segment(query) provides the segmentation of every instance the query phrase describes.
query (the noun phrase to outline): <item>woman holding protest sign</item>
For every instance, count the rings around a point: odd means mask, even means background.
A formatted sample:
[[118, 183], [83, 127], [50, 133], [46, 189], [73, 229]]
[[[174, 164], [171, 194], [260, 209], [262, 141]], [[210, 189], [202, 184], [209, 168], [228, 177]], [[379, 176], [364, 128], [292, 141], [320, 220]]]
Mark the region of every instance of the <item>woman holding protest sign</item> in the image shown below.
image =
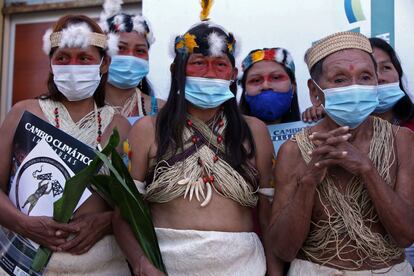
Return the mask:
[[23, 113], [27, 111], [93, 148], [106, 143], [115, 125], [124, 140], [130, 127], [126, 119], [116, 114], [113, 108], [105, 105], [105, 95], [104, 90], [110, 58], [107, 53], [107, 38], [99, 26], [91, 19], [85, 16], [68, 15], [59, 19], [51, 30], [45, 33], [43, 49], [50, 59], [50, 71], [48, 83], [48, 93], [36, 100], [28, 100], [17, 103], [8, 114], [0, 129], [2, 140], [0, 147], [0, 181], [1, 185], [0, 200], [0, 224], [16, 233], [56, 252], [51, 259], [45, 273], [81, 274], [104, 273], [115, 275], [129, 274], [129, 272], [123, 257], [113, 238], [109, 235], [112, 231], [111, 225], [112, 211], [98, 194], [92, 193], [74, 214], [71, 222], [67, 224], [57, 223], [47, 216], [29, 216], [15, 207], [8, 196], [11, 166], [13, 143], [16, 128]]

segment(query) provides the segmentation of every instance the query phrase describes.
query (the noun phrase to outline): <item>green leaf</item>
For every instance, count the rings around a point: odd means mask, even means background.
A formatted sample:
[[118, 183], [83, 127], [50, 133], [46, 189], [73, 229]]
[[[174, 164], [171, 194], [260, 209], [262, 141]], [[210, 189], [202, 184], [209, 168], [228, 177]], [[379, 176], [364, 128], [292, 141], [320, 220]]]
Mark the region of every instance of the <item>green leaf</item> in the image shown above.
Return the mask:
[[91, 185], [96, 193], [97, 192], [110, 206], [114, 207], [116, 205], [115, 204], [110, 193], [110, 185], [111, 179], [110, 181], [111, 176], [109, 175], [95, 175], [91, 180]]
[[[85, 168], [66, 182], [62, 197], [54, 203], [54, 210], [53, 217], [55, 221], [62, 223], [67, 223], [70, 219], [84, 191], [91, 181], [93, 176], [95, 175], [102, 164], [100, 157], [95, 157], [89, 166]], [[37, 272], [42, 271], [47, 264], [52, 254], [50, 250], [42, 246], [40, 246], [32, 263], [32, 269]], [[120, 137], [116, 128], [115, 128], [106, 146], [102, 151], [102, 153], [108, 155], [113, 152], [119, 143]]]
[[97, 152], [97, 155], [109, 169], [111, 173], [111, 180], [107, 179], [94, 183], [95, 186], [99, 189], [106, 190], [108, 185], [104, 184], [110, 182], [109, 187], [111, 196], [113, 200], [120, 209], [123, 218], [128, 221], [137, 240], [147, 258], [161, 271], [166, 272], [163, 262], [152, 220], [150, 213], [149, 208], [138, 191], [127, 169], [118, 153], [114, 149], [111, 155], [111, 160], [103, 154]]
[[[136, 237], [138, 238], [138, 233], [142, 227], [142, 224], [146, 224], [145, 230], [147, 230], [144, 236], [139, 241], [141, 245], [144, 241], [148, 243], [148, 248], [146, 248], [147, 256], [151, 255], [152, 257], [150, 259], [155, 266], [162, 271], [166, 272], [165, 266], [164, 266], [156, 235], [155, 230], [153, 225], [149, 207], [142, 197], [137, 188], [127, 168], [123, 163], [122, 159], [117, 152], [113, 152], [111, 155], [113, 165], [120, 173], [123, 177], [128, 187], [133, 192], [132, 196], [135, 198], [138, 205], [132, 206], [132, 210], [128, 214], [128, 209], [123, 213], [123, 217], [128, 220], [132, 224], [136, 226], [133, 229]], [[142, 219], [146, 217], [146, 222]], [[135, 202], [130, 202], [133, 204]]]
[[[54, 219], [58, 222], [62, 223], [66, 223], [70, 220], [77, 205], [80, 199], [86, 188], [90, 183], [93, 177], [101, 166], [102, 164], [101, 158], [97, 156], [93, 160], [90, 165], [85, 168], [66, 182], [63, 194], [61, 198], [54, 203]], [[116, 148], [119, 143], [120, 138], [118, 132], [115, 128], [114, 131], [110, 138], [108, 143], [101, 153], [97, 152], [95, 153], [103, 155], [109, 155]]]
[[[62, 198], [54, 204], [54, 220], [64, 223], [69, 221], [86, 187], [91, 183], [102, 196], [111, 204], [116, 204], [119, 208], [124, 219], [128, 221], [133, 231], [135, 236], [147, 258], [161, 271], [166, 272], [163, 262], [152, 220], [149, 208], [136, 187], [134, 182], [116, 149], [119, 142], [119, 135], [116, 129], [109, 139], [107, 146], [100, 152], [96, 152], [96, 156], [89, 166], [84, 169], [67, 181]], [[37, 271], [41, 271], [47, 263], [52, 253], [46, 248], [40, 247], [31, 267]], [[102, 163], [110, 169], [110, 175], [95, 175]], [[111, 158], [107, 157], [111, 154]]]
[[38, 249], [31, 265], [31, 267], [34, 271], [39, 272], [46, 266], [52, 254], [52, 252], [48, 249], [44, 247], [39, 247], [39, 249]]
[[165, 270], [155, 233], [151, 218], [146, 217], [146, 212], [142, 212], [142, 209], [147, 207], [141, 206], [134, 197], [129, 194], [120, 183], [114, 180], [117, 178], [112, 178], [114, 181], [111, 185], [111, 193], [113, 196], [115, 201], [119, 207], [123, 218], [127, 220], [130, 225], [135, 236], [147, 258], [159, 269], [165, 273]]

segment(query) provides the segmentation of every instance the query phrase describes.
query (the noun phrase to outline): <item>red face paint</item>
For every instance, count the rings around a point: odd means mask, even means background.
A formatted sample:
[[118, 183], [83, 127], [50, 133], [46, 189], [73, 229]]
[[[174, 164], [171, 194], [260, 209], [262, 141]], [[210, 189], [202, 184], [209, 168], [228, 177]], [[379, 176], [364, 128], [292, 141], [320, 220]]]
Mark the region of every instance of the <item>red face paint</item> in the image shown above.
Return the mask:
[[267, 76], [267, 80], [270, 81], [285, 81], [289, 80], [289, 79], [288, 75], [284, 74], [275, 74], [277, 75], [273, 75]]

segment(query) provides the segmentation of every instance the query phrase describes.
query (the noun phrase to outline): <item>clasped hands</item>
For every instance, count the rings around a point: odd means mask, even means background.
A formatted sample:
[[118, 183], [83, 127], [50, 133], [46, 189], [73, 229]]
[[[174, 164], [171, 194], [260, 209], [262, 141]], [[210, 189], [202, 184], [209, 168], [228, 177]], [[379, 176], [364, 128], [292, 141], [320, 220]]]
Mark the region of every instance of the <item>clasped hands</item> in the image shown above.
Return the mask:
[[352, 144], [349, 141], [352, 136], [350, 132], [350, 128], [346, 126], [334, 129], [328, 132], [315, 132], [310, 135], [309, 138], [315, 146], [315, 148], [307, 153], [311, 156], [311, 161], [309, 162], [307, 171], [305, 175], [310, 176], [317, 184], [321, 182], [325, 176], [328, 168], [335, 166], [339, 166], [354, 175], [361, 175], [372, 168], [372, 163], [367, 154], [362, 152]]
[[87, 214], [77, 217], [67, 224], [55, 222], [52, 218], [41, 216], [25, 217], [22, 234], [35, 242], [48, 248], [53, 251], [60, 252], [67, 252], [76, 255], [80, 255], [86, 253], [92, 246], [106, 235], [111, 234], [111, 224], [112, 212], [105, 212], [103, 213], [99, 213]]

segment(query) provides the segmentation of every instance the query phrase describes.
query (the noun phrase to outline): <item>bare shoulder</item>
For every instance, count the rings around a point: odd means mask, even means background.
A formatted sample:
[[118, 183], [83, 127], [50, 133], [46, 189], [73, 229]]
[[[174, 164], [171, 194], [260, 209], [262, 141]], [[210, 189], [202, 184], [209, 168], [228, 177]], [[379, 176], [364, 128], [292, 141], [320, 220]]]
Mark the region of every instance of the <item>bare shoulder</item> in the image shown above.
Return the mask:
[[21, 117], [25, 111], [28, 111], [40, 117], [43, 117], [39, 104], [37, 100], [25, 100], [19, 102], [15, 104], [7, 114], [5, 119], [3, 123], [3, 127], [5, 126], [10, 129], [11, 128], [16, 127]]
[[128, 120], [123, 116], [119, 114], [115, 114], [113, 117], [112, 122], [113, 125], [120, 129], [126, 130], [129, 131], [129, 130], [131, 127], [131, 126]]
[[245, 120], [248, 125], [253, 137], [256, 147], [257, 151], [262, 151], [269, 152], [270, 155], [273, 156], [274, 149], [268, 129], [265, 123], [257, 118], [248, 116], [244, 116]]
[[252, 133], [254, 141], [256, 142], [256, 145], [259, 145], [263, 142], [271, 142], [269, 131], [265, 123], [255, 117], [247, 116], [243, 115], [245, 116], [243, 116]]
[[144, 116], [144, 117], [138, 120], [133, 126], [131, 130], [131, 132], [151, 131], [155, 131], [155, 117], [149, 116]]
[[116, 128], [119, 132], [120, 135], [123, 141], [127, 136], [130, 130], [131, 126], [127, 119], [121, 115], [119, 114], [115, 114], [112, 119], [112, 121], [108, 129], [111, 133], [114, 128]]
[[270, 137], [269, 132], [268, 134], [268, 129], [265, 123], [259, 119], [255, 117], [243, 115], [245, 116], [243, 116], [252, 133], [256, 140], [256, 137], [262, 137], [263, 135], [267, 135]]
[[299, 148], [297, 144], [294, 140], [286, 140], [280, 147], [277, 156], [276, 160], [276, 164], [285, 164], [285, 163], [289, 164], [293, 162], [297, 163], [296, 162], [301, 159], [301, 153]]
[[274, 172], [276, 182], [288, 183], [287, 179], [295, 179], [302, 174], [306, 167], [306, 164], [303, 159], [299, 148], [296, 142], [292, 140], [288, 140], [283, 143], [279, 149], [276, 159], [275, 163]]
[[128, 140], [131, 147], [132, 151], [137, 153], [132, 155], [132, 171], [134, 178], [139, 179], [143, 179], [146, 173], [146, 170], [148, 166], [148, 160], [156, 155], [156, 145], [155, 128], [156, 116], [145, 116], [137, 121], [132, 128], [128, 136]]
[[412, 158], [412, 154], [414, 150], [414, 147], [411, 145], [414, 145], [414, 132], [409, 129], [405, 127], [393, 126], [393, 131], [395, 135], [395, 138], [397, 150], [398, 153], [400, 158], [403, 157]]
[[393, 131], [396, 135], [395, 136], [398, 144], [399, 143], [412, 143], [414, 139], [414, 132], [408, 128], [404, 127], [397, 126], [393, 125]]
[[156, 116], [144, 116], [144, 117], [137, 121], [132, 127], [129, 133], [129, 140], [145, 140], [148, 142], [153, 142], [148, 140], [154, 140], [155, 138], [156, 120]]
[[11, 112], [19, 114], [20, 113], [21, 114], [26, 111], [28, 111], [37, 115], [39, 114], [39, 111], [41, 111], [40, 106], [37, 99], [29, 99], [27, 100], [20, 101], [15, 104], [10, 111]]

